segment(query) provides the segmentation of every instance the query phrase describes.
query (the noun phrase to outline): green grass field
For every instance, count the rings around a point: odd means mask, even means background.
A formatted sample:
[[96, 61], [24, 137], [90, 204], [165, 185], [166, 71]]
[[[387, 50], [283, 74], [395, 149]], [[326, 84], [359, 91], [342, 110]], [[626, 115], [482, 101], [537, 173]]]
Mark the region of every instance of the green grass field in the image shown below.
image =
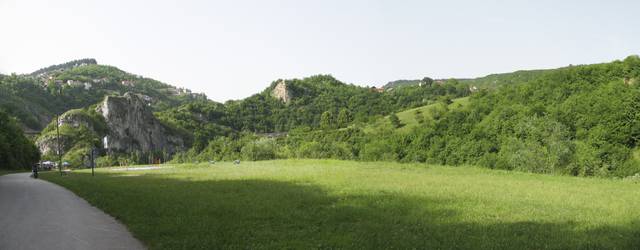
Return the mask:
[[381, 249], [640, 249], [640, 184], [621, 180], [580, 178], [500, 171], [471, 167], [448, 167], [419, 164], [375, 163], [323, 160], [281, 160], [283, 161], [245, 162], [238, 166], [228, 163], [165, 166], [161, 170], [130, 171], [98, 169], [95, 178], [85, 169], [63, 177], [53, 173], [43, 173], [42, 178], [64, 186], [121, 221], [151, 249], [211, 249], [215, 248], [270, 249], [314, 249], [318, 248]]

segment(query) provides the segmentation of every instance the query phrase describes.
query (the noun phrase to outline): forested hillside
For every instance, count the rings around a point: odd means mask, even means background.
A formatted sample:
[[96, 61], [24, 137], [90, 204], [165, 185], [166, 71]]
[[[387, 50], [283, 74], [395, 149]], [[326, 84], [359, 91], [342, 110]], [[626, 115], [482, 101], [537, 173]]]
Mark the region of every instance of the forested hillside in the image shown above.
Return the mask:
[[192, 94], [189, 90], [181, 89], [147, 78], [127, 73], [114, 67], [94, 64], [95, 60], [91, 59], [84, 59], [42, 69], [28, 75], [13, 75], [0, 77], [0, 107], [8, 112], [13, 116], [17, 117], [22, 126], [30, 130], [40, 131], [49, 123], [55, 114], [60, 114], [71, 109], [83, 108], [101, 101], [106, 95], [121, 95], [127, 92], [134, 92], [150, 96], [153, 108], [157, 110], [164, 110], [197, 99], [207, 99], [203, 94]]
[[335, 120], [329, 119], [325, 122], [332, 125], [315, 128], [300, 128], [290, 131], [287, 137], [271, 138], [248, 135], [238, 139], [216, 139], [199, 155], [183, 155], [177, 159], [229, 159], [236, 158], [259, 159], [284, 158], [327, 158], [369, 160], [387, 160], [407, 162], [425, 162], [454, 165], [471, 164], [500, 169], [588, 176], [629, 176], [640, 172], [640, 163], [636, 152], [640, 130], [640, 58], [632, 56], [622, 61], [602, 64], [575, 66], [537, 72], [511, 84], [502, 85], [494, 91], [483, 90], [471, 95], [468, 104], [457, 108], [447, 108], [451, 100], [447, 98], [438, 99], [445, 104], [434, 114], [423, 115], [424, 121], [410, 131], [399, 131], [401, 124], [391, 121], [388, 126], [378, 126], [372, 131], [363, 125], [354, 124], [345, 128], [340, 127]]
[[[497, 74], [475, 79], [433, 80], [425, 77], [418, 85], [407, 85], [383, 90], [342, 83], [328, 74], [298, 79], [278, 79], [263, 91], [245, 99], [218, 103], [207, 99], [204, 95], [191, 93], [154, 80], [127, 73], [114, 67], [77, 62], [27, 75], [0, 76], [0, 108], [15, 116], [26, 128], [37, 129], [54, 114], [77, 108], [86, 114], [92, 114], [95, 105], [107, 95], [119, 96], [129, 91], [148, 101], [155, 116], [169, 134], [181, 137], [188, 151], [178, 152], [174, 161], [199, 161], [244, 159], [259, 160], [282, 158], [327, 158], [376, 161], [426, 162], [452, 165], [471, 164], [500, 169], [589, 176], [628, 176], [640, 173], [640, 152], [637, 148], [640, 133], [640, 58], [631, 56], [622, 61], [590, 65], [572, 66], [550, 70], [519, 71], [506, 74]], [[143, 164], [150, 152], [123, 151], [110, 156]], [[74, 145], [89, 145], [102, 146], [93, 134], [91, 141], [83, 141], [82, 136], [73, 136]], [[64, 132], [69, 135], [83, 135], [78, 127]]]
[[[393, 92], [381, 93], [362, 87], [343, 83], [328, 75], [319, 75], [302, 79], [280, 80], [274, 82], [262, 92], [242, 100], [232, 101], [222, 104], [209, 101], [192, 102], [181, 106], [156, 113], [160, 119], [176, 129], [184, 131], [194, 131], [188, 141], [193, 142], [194, 151], [199, 151], [205, 148], [210, 141], [224, 137], [237, 138], [241, 133], [260, 134], [278, 132], [286, 132], [297, 128], [318, 129], [323, 127], [344, 128], [353, 124], [363, 124], [371, 122], [385, 115], [408, 108], [415, 107], [435, 102], [441, 96], [458, 97], [468, 95], [469, 91], [466, 85], [460, 84], [449, 84], [434, 86], [430, 88], [407, 88]], [[285, 102], [273, 96], [273, 90], [278, 82], [284, 82], [291, 98], [290, 102]]]
[[523, 83], [528, 82], [539, 77], [546, 72], [553, 71], [553, 69], [549, 70], [523, 70], [507, 73], [491, 74], [483, 77], [473, 78], [455, 78], [434, 80], [428, 77], [422, 79], [406, 80], [398, 80], [389, 82], [382, 87], [385, 89], [402, 87], [417, 86], [424, 84], [430, 85], [433, 84], [440, 84], [448, 82], [458, 82], [481, 89], [492, 89], [504, 85]]
[[[79, 119], [83, 117], [91, 117], [97, 104], [107, 96], [121, 96], [127, 93], [139, 94], [147, 101], [158, 119], [171, 134], [180, 136], [192, 152], [200, 152], [213, 142], [221, 140], [231, 140], [237, 142], [245, 135], [258, 135], [277, 132], [287, 132], [293, 129], [343, 128], [357, 124], [365, 124], [397, 111], [432, 103], [442, 96], [456, 97], [465, 96], [470, 93], [468, 86], [455, 82], [424, 88], [420, 87], [399, 89], [394, 91], [382, 92], [341, 82], [329, 75], [321, 75], [300, 79], [277, 80], [260, 93], [247, 98], [222, 104], [209, 100], [203, 94], [193, 94], [190, 90], [178, 88], [147, 78], [125, 72], [112, 66], [100, 65], [93, 59], [83, 59], [44, 68], [27, 75], [11, 75], [0, 78], [0, 108], [17, 118], [24, 128], [32, 132], [41, 131], [49, 123], [49, 127], [38, 136], [43, 148], [50, 148], [54, 115], [66, 113], [62, 117], [73, 117], [81, 120], [67, 122], [83, 124], [92, 119]], [[61, 127], [66, 149], [63, 158], [77, 164], [83, 153], [93, 146], [102, 148], [99, 138], [109, 132], [94, 129], [101, 126], [69, 126], [65, 124]], [[126, 150], [112, 155], [127, 162], [138, 162], [142, 159], [149, 159], [144, 155], [159, 155], [152, 152], [131, 152]], [[279, 82], [290, 99], [282, 100], [274, 94], [274, 89]], [[44, 158], [56, 158], [49, 150]]]

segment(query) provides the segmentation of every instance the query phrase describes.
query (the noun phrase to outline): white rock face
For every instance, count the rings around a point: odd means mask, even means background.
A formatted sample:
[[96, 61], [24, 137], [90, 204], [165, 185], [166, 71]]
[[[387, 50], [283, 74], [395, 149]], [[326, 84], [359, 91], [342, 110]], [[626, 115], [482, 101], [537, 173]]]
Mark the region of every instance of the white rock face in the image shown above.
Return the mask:
[[182, 138], [175, 136], [170, 136], [153, 114], [148, 108], [142, 96], [130, 93], [126, 93], [123, 97], [118, 97], [108, 96], [97, 108], [97, 112], [101, 114], [105, 119], [108, 130], [108, 145], [106, 145], [110, 150], [127, 152], [138, 151], [146, 152], [159, 151], [164, 151], [172, 153], [185, 147]]
[[291, 95], [288, 90], [287, 87], [286, 83], [283, 80], [275, 86], [275, 87], [272, 91], [272, 96], [284, 102], [284, 103], [288, 103], [291, 99]]

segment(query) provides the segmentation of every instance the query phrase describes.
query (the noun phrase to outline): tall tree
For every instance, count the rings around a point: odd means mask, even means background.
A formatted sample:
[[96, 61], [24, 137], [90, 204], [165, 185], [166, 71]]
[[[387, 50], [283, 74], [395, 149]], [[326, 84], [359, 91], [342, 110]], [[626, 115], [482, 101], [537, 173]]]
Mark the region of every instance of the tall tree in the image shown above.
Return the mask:
[[0, 109], [0, 168], [7, 169], [28, 169], [31, 165], [36, 163], [40, 159], [40, 154], [34, 143], [24, 136], [22, 129], [17, 125], [16, 121], [5, 112]]
[[424, 77], [422, 80], [422, 83], [427, 86], [430, 87], [431, 87], [434, 81], [432, 78], [428, 77]]
[[342, 108], [339, 113], [338, 115], [337, 122], [338, 127], [341, 128], [345, 127], [351, 122], [352, 118], [351, 119], [351, 114], [348, 109], [344, 108]]
[[322, 113], [320, 123], [320, 127], [323, 129], [329, 129], [333, 128], [334, 121], [333, 120], [333, 113], [330, 111], [326, 111]]

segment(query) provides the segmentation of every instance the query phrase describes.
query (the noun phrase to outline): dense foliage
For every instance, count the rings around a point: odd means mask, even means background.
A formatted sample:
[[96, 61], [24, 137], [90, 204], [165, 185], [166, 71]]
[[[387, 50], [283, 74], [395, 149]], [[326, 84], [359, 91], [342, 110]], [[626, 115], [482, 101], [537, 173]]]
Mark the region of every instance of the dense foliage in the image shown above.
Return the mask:
[[321, 128], [323, 124], [334, 123], [333, 127], [344, 127], [353, 122], [358, 123], [365, 123], [374, 121], [380, 116], [389, 114], [403, 109], [425, 105], [443, 95], [449, 95], [456, 97], [468, 95], [469, 91], [467, 86], [457, 82], [429, 87], [398, 88], [388, 92], [380, 93], [367, 88], [345, 84], [328, 75], [320, 75], [301, 79], [295, 79], [286, 81], [288, 89], [292, 95], [292, 99], [289, 103], [285, 103], [271, 96], [271, 91], [279, 81], [275, 82], [262, 93], [240, 101], [233, 101], [225, 103], [227, 116], [224, 124], [239, 131], [264, 132], [285, 131], [304, 126], [315, 128]]
[[60, 64], [56, 65], [49, 66], [38, 70], [31, 73], [32, 76], [36, 76], [41, 74], [45, 74], [49, 72], [56, 71], [61, 71], [72, 68], [84, 65], [95, 64], [93, 65], [97, 64], [97, 60], [90, 58], [87, 58], [83, 59], [75, 60]]
[[[454, 165], [475, 164], [492, 168], [543, 173], [552, 173], [588, 176], [629, 176], [640, 172], [640, 164], [636, 148], [640, 134], [640, 59], [635, 55], [624, 60], [605, 64], [574, 66], [546, 71], [519, 84], [504, 85], [495, 91], [482, 90], [472, 95], [464, 107], [449, 109], [450, 98], [439, 98], [443, 105], [430, 109], [431, 114], [415, 113], [417, 125], [407, 132], [400, 132], [402, 124], [396, 115], [387, 116], [389, 127], [378, 127], [371, 132], [356, 123], [348, 128], [328, 125], [334, 121], [332, 109], [319, 113], [320, 127], [309, 126], [291, 130], [287, 137], [263, 138], [250, 135], [215, 140], [200, 154], [185, 154], [183, 158], [200, 160], [242, 158], [255, 160], [278, 158], [325, 158], [371, 160], [390, 160], [408, 162], [425, 162]], [[437, 85], [420, 89], [432, 89]]]
[[[108, 95], [121, 95], [127, 92], [133, 92], [145, 95], [151, 98], [154, 110], [161, 111], [196, 100], [207, 100], [203, 94], [192, 94], [189, 90], [179, 89], [155, 80], [127, 73], [114, 67], [94, 64], [83, 64], [78, 61], [74, 61], [59, 67], [53, 66], [56, 70], [50, 71], [40, 70], [38, 75], [12, 75], [0, 78], [0, 108], [4, 109], [17, 119], [24, 127], [38, 131], [43, 129], [51, 120], [55, 114], [60, 114], [71, 109], [83, 108], [101, 101]], [[83, 66], [71, 67], [75, 65]]]
[[39, 160], [40, 154], [34, 143], [24, 136], [22, 129], [18, 126], [17, 122], [6, 113], [0, 109], [0, 169], [28, 169]]
[[[38, 141], [51, 141], [57, 148], [58, 131], [61, 146], [62, 160], [69, 163], [73, 166], [84, 166], [90, 151], [95, 148], [101, 148], [102, 139], [107, 133], [107, 129], [106, 124], [102, 116], [95, 111], [95, 106], [91, 106], [83, 109], [77, 109], [66, 112], [59, 118], [61, 124], [56, 131], [56, 123], [55, 119], [42, 131]], [[43, 156], [43, 159], [57, 161], [58, 157], [54, 149]]]
[[435, 80], [425, 76], [423, 79], [405, 80], [398, 80], [389, 82], [383, 86], [385, 89], [401, 87], [438, 84], [453, 80], [472, 86], [484, 89], [493, 89], [500, 86], [505, 85], [523, 83], [531, 81], [552, 70], [522, 70], [508, 73], [492, 74], [483, 77], [475, 78], [442, 79]]

